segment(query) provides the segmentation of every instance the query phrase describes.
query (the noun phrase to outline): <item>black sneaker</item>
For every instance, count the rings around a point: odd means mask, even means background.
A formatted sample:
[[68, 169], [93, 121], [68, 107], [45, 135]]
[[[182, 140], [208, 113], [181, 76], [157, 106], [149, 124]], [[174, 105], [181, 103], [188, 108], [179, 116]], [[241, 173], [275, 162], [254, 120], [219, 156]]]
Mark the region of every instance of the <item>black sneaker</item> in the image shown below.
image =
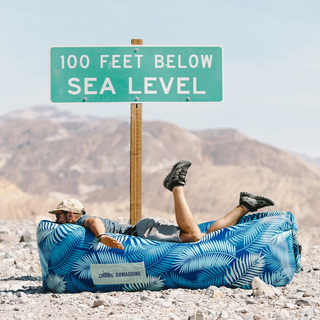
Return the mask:
[[187, 172], [192, 163], [190, 160], [188, 160], [184, 159], [176, 163], [173, 167], [170, 172], [166, 177], [163, 182], [163, 186], [167, 189], [171, 191], [172, 191], [175, 186], [184, 186], [186, 183], [186, 178]]
[[253, 212], [256, 211], [261, 208], [268, 206], [272, 206], [275, 204], [273, 200], [266, 197], [261, 196], [252, 194], [247, 192], [241, 192], [240, 195], [240, 199], [239, 203], [243, 206], [248, 209], [249, 212]]

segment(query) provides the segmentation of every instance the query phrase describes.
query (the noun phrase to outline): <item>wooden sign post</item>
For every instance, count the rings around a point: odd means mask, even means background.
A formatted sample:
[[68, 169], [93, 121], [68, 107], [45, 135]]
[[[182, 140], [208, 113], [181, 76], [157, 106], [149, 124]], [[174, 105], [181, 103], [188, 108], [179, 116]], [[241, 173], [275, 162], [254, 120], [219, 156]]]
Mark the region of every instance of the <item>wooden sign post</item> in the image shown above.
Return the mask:
[[[142, 181], [142, 103], [131, 103], [131, 112], [130, 135], [130, 224], [135, 225], [142, 217], [141, 207]], [[131, 42], [132, 45], [142, 45], [144, 40], [140, 39], [132, 39]]]

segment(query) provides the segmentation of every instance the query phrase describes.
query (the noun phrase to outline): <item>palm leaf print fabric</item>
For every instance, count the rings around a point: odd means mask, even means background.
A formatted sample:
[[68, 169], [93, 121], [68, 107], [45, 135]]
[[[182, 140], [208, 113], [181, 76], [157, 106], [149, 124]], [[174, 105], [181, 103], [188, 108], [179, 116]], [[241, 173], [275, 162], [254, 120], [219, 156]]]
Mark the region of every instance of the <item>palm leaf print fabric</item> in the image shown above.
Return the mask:
[[[236, 287], [249, 289], [252, 278], [256, 276], [265, 282], [274, 286], [283, 286], [290, 283], [295, 273], [300, 273], [300, 259], [297, 224], [291, 212], [277, 211], [246, 215], [237, 225], [205, 235], [200, 241], [192, 243], [176, 243], [153, 241], [127, 235], [113, 234], [106, 233], [124, 244], [124, 250], [110, 248], [98, 242], [96, 237], [88, 230], [80, 226], [72, 224], [59, 225], [49, 221], [41, 221], [37, 229], [37, 239], [42, 271], [44, 289], [60, 293], [74, 293], [84, 291], [120, 291], [159, 290], [173, 288], [203, 289], [212, 285], [217, 286]], [[142, 283], [128, 283], [94, 284], [92, 273], [92, 265], [103, 265], [103, 274], [107, 275], [111, 265], [127, 265], [144, 262], [146, 280]], [[214, 221], [199, 224], [201, 230], [204, 234]]]

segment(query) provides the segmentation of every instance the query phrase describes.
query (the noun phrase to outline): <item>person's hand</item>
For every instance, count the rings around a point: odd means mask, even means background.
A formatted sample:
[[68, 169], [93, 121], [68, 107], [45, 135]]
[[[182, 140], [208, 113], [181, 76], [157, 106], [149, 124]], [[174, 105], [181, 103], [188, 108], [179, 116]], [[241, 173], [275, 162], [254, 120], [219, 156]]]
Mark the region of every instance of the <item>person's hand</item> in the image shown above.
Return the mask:
[[111, 237], [106, 235], [102, 235], [100, 238], [100, 242], [110, 247], [119, 249], [124, 250], [124, 248], [122, 244], [115, 239]]

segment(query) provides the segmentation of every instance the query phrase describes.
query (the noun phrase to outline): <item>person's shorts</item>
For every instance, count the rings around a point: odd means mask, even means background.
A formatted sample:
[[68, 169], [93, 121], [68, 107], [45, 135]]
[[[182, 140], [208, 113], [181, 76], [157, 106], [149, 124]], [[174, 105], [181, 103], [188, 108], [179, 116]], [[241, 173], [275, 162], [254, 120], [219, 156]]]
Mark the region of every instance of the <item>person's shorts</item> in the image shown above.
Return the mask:
[[146, 218], [142, 219], [138, 222], [134, 228], [135, 232], [132, 234], [139, 237], [148, 239], [149, 240], [163, 241], [174, 242], [181, 242], [180, 238], [180, 234], [181, 230], [178, 226], [174, 225], [165, 219], [160, 217], [153, 218]]

